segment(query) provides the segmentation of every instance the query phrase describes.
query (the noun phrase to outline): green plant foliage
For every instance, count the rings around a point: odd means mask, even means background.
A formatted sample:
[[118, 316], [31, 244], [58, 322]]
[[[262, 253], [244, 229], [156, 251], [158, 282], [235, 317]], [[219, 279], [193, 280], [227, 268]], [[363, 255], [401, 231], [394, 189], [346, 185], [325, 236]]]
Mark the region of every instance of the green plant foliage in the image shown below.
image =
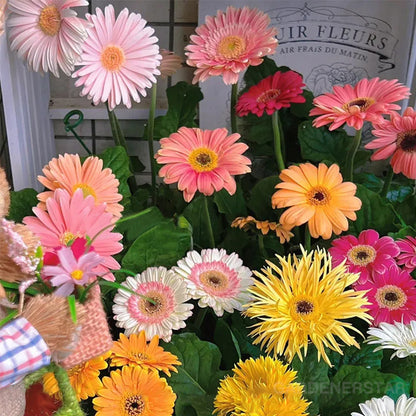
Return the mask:
[[275, 175], [259, 180], [256, 184], [252, 189], [250, 196], [247, 202], [248, 207], [255, 215], [255, 219], [262, 220], [275, 217], [277, 211], [272, 209], [271, 200], [272, 195], [276, 192], [275, 186], [280, 182], [279, 176]]
[[214, 196], [214, 201], [217, 206], [219, 212], [225, 215], [226, 219], [231, 223], [236, 217], [243, 216], [247, 216], [247, 210], [241, 187], [237, 185], [237, 189], [234, 195], [231, 195], [224, 189], [219, 192], [216, 192]]
[[11, 200], [9, 212], [7, 218], [16, 222], [21, 222], [25, 216], [29, 216], [33, 215], [32, 208], [36, 206], [38, 202], [37, 195], [37, 190], [30, 188], [26, 188], [19, 191], [10, 191], [10, 198]]

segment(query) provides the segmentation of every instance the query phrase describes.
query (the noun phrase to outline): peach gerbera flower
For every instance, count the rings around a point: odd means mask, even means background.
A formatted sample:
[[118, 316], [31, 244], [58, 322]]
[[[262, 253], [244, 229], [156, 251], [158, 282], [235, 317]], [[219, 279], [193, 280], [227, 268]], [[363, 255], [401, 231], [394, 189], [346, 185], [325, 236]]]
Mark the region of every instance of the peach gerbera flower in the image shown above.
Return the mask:
[[162, 371], [170, 377], [170, 371], [178, 372], [175, 365], [181, 365], [176, 356], [159, 346], [159, 338], [156, 334], [148, 344], [145, 332], [141, 330], [139, 334], [132, 334], [128, 337], [121, 333], [119, 340], [115, 342], [111, 351], [111, 366], [116, 366], [121, 367], [126, 365], [135, 366], [153, 371]]
[[390, 121], [384, 120], [381, 124], [375, 125], [375, 129], [371, 132], [378, 138], [371, 141], [364, 147], [367, 149], [378, 149], [371, 157], [372, 160], [377, 160], [386, 159], [392, 155], [390, 163], [393, 169], [394, 173], [402, 173], [407, 177], [411, 179], [416, 179], [416, 112], [410, 107], [404, 111], [402, 116], [397, 113], [390, 113]]
[[96, 15], [87, 14], [86, 18], [94, 26], [88, 29], [88, 38], [83, 45], [83, 51], [81, 57], [83, 67], [75, 72], [72, 76], [80, 78], [75, 82], [76, 86], [83, 86], [81, 96], [87, 95], [96, 106], [99, 102], [108, 102], [109, 109], [112, 110], [122, 102], [129, 108], [131, 107], [131, 98], [136, 102], [140, 102], [140, 94], [146, 97], [146, 88], [150, 88], [156, 81], [155, 75], [160, 75], [158, 68], [161, 58], [157, 43], [158, 39], [154, 36], [154, 29], [146, 26], [147, 22], [142, 18], [140, 14], [130, 13], [127, 8], [123, 9], [116, 20], [113, 5], [105, 6], [104, 15], [101, 9], [96, 8]]
[[333, 86], [333, 93], [328, 93], [315, 98], [313, 102], [315, 106], [310, 112], [310, 116], [318, 116], [313, 123], [315, 127], [319, 127], [330, 124], [329, 130], [333, 130], [340, 127], [345, 123], [359, 131], [362, 128], [364, 121], [376, 122], [382, 120], [382, 115], [394, 110], [399, 110], [400, 106], [392, 103], [408, 97], [411, 94], [409, 88], [400, 83], [396, 80], [379, 80], [379, 78], [369, 79], [361, 79], [354, 87], [348, 84], [343, 87], [339, 86]]
[[106, 203], [106, 211], [111, 213], [117, 218], [121, 217], [121, 213], [125, 207], [117, 203], [122, 199], [122, 195], [118, 193], [119, 182], [109, 168], [103, 169], [103, 162], [100, 158], [93, 156], [87, 158], [82, 165], [78, 155], [66, 154], [63, 156], [59, 154], [59, 158], [54, 158], [44, 167], [43, 172], [45, 176], [38, 176], [38, 180], [47, 188], [51, 190], [38, 194], [38, 198], [41, 202], [39, 208], [46, 209], [45, 203], [46, 199], [53, 196], [53, 192], [57, 189], [66, 189], [71, 196], [78, 189], [82, 190], [84, 197], [89, 195], [93, 196], [96, 204]]
[[212, 195], [215, 191], [219, 191], [224, 188], [232, 195], [236, 190], [236, 183], [232, 175], [242, 174], [250, 172], [251, 161], [246, 157], [242, 155], [249, 147], [243, 143], [234, 143], [241, 137], [237, 133], [229, 135], [225, 128], [220, 128], [213, 130], [203, 130], [196, 128], [181, 127], [177, 132], [172, 134], [168, 137], [160, 140], [161, 148], [155, 156], [158, 163], [164, 165], [159, 172], [159, 176], [164, 178], [165, 183], [170, 184], [178, 182], [178, 189], [183, 192], [185, 201], [190, 202], [198, 190], [205, 195]]
[[333, 232], [338, 235], [349, 228], [347, 219], [356, 220], [355, 212], [361, 208], [361, 201], [355, 195], [356, 185], [350, 182], [342, 182], [343, 178], [339, 171], [339, 166], [334, 164], [328, 168], [325, 164], [320, 163], [318, 168], [309, 163], [284, 169], [280, 175], [281, 182], [276, 185], [277, 190], [272, 197], [272, 204], [274, 208], [283, 208], [290, 207], [280, 216], [280, 222], [285, 228], [290, 229], [296, 226], [308, 223], [309, 230], [312, 237], [317, 238], [321, 236], [325, 239], [329, 239]]
[[222, 76], [225, 84], [234, 84], [238, 82], [239, 74], [249, 66], [256, 66], [262, 63], [264, 56], [274, 53], [278, 43], [275, 37], [277, 31], [274, 27], [269, 27], [270, 19], [268, 15], [256, 9], [251, 9], [247, 7], [239, 8], [230, 6], [224, 11], [218, 11], [216, 16], [207, 16], [205, 23], [196, 28], [196, 35], [191, 36], [191, 44], [186, 47], [188, 59], [187, 64], [197, 68], [194, 74], [193, 83], [204, 81], [212, 76]]
[[74, 64], [79, 62], [83, 43], [87, 37], [88, 21], [76, 17], [77, 13], [70, 7], [88, 6], [88, 1], [81, 0], [8, 0], [8, 7], [9, 15], [7, 21], [11, 49], [17, 51], [18, 55], [27, 61], [30, 67], [37, 72], [51, 72], [59, 78], [59, 68], [68, 76], [74, 69]]
[[162, 61], [161, 61], [159, 69], [161, 74], [161, 77], [164, 78], [171, 76], [178, 70], [182, 67], [182, 61], [184, 60], [173, 52], [164, 49], [160, 49], [160, 53], [162, 57]]

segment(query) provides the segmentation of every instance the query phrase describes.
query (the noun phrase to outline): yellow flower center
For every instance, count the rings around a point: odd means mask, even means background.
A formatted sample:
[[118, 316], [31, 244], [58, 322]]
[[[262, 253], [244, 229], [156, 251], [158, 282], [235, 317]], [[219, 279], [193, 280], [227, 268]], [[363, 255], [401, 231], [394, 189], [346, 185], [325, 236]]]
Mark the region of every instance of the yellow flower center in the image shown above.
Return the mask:
[[147, 293], [146, 296], [148, 298], [143, 298], [139, 300], [139, 308], [144, 315], [151, 316], [157, 316], [161, 314], [165, 311], [165, 303], [163, 297], [158, 293]]
[[323, 205], [327, 205], [330, 199], [329, 191], [325, 188], [320, 186], [316, 186], [311, 189], [311, 190], [307, 192], [306, 197], [310, 205], [318, 206]]
[[66, 246], [71, 242], [81, 236], [73, 234], [72, 232], [66, 231], [61, 235], [60, 240], [61, 244], [65, 245]]
[[391, 285], [386, 285], [386, 286], [379, 288], [376, 293], [375, 298], [380, 308], [386, 308], [390, 310], [395, 310], [399, 309], [405, 305], [407, 301], [407, 297], [403, 290], [397, 286]]
[[131, 357], [132, 357], [136, 360], [144, 361], [149, 359], [150, 357], [148, 355], [141, 352], [131, 352]]
[[83, 364], [79, 364], [72, 368], [67, 371], [69, 377], [75, 376], [82, 372], [84, 370], [85, 364], [85, 363]]
[[215, 152], [210, 149], [204, 147], [202, 148], [198, 148], [193, 150], [188, 157], [188, 161], [193, 169], [197, 172], [206, 172], [211, 171], [217, 167], [218, 163], [218, 156]]
[[71, 277], [75, 280], [81, 280], [83, 277], [84, 272], [82, 270], [78, 269], [71, 272]]
[[348, 259], [355, 265], [361, 266], [365, 266], [371, 263], [375, 260], [377, 252], [372, 246], [366, 245], [359, 245], [350, 249], [347, 254]]
[[75, 184], [72, 188], [73, 194], [77, 189], [81, 189], [83, 193], [84, 198], [85, 198], [90, 195], [94, 197], [95, 200], [96, 198], [96, 194], [93, 188], [88, 185], [84, 183], [77, 183], [79, 184]]
[[127, 397], [124, 401], [123, 411], [121, 414], [124, 416], [138, 416], [142, 414], [144, 412], [145, 408], [145, 403], [141, 396], [136, 394], [137, 395], [132, 395]]
[[410, 341], [409, 340], [408, 344], [413, 347], [416, 347], [416, 340], [414, 339]]
[[416, 152], [416, 130], [411, 130], [397, 134], [397, 146], [401, 148], [404, 152], [411, 153], [412, 153]]
[[222, 290], [228, 287], [228, 279], [226, 275], [216, 270], [210, 270], [200, 274], [199, 278], [201, 283], [206, 286], [210, 287], [211, 289], [218, 290]]
[[123, 65], [125, 61], [125, 56], [123, 50], [118, 46], [113, 45], [109, 45], [102, 51], [101, 56], [101, 62], [104, 68], [111, 72], [115, 72], [120, 70]]
[[376, 102], [376, 100], [370, 97], [359, 97], [346, 103], [343, 105], [343, 109], [350, 112], [356, 112], [358, 108], [360, 113], [361, 112], [365, 112], [368, 108]]
[[58, 9], [55, 5], [51, 5], [42, 9], [39, 19], [39, 26], [43, 33], [49, 36], [55, 36], [59, 32], [61, 24], [61, 17], [60, 13]]
[[280, 90], [276, 89], [271, 89], [264, 92], [257, 98], [257, 102], [265, 103], [269, 101], [274, 100], [280, 95]]
[[233, 36], [228, 36], [223, 38], [219, 43], [217, 51], [219, 55], [227, 59], [235, 59], [240, 57], [245, 52], [246, 48], [246, 43], [245, 39], [239, 36], [231, 35]]

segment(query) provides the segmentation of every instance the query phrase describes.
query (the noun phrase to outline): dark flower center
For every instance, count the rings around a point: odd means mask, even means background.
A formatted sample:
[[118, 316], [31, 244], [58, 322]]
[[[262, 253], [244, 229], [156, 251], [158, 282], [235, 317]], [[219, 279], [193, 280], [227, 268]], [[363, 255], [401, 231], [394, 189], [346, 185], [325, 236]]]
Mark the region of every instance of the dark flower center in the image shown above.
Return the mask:
[[397, 137], [397, 144], [403, 151], [411, 153], [416, 152], [416, 130], [410, 130], [410, 131], [399, 133]]
[[398, 297], [396, 293], [392, 292], [387, 292], [385, 295], [385, 300], [391, 302], [396, 302], [398, 299]]
[[211, 164], [211, 158], [209, 154], [204, 153], [200, 153], [196, 158], [196, 160], [200, 165], [204, 166], [209, 164], [210, 162]]
[[296, 312], [300, 314], [306, 315], [312, 313], [314, 309], [314, 305], [311, 302], [307, 301], [303, 300], [305, 301], [300, 301], [296, 303]]
[[142, 414], [144, 410], [145, 406], [145, 404], [140, 395], [135, 395], [128, 397], [125, 401], [125, 412], [130, 416], [138, 416]]

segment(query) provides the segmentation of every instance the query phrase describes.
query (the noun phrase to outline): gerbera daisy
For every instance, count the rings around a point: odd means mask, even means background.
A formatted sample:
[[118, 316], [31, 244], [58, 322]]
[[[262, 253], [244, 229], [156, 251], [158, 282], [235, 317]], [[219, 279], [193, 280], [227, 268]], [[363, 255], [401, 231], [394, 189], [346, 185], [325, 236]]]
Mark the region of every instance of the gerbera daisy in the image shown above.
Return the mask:
[[160, 49], [160, 54], [162, 58], [159, 69], [162, 79], [173, 75], [178, 70], [182, 67], [182, 63], [183, 59], [179, 56], [175, 54], [175, 53], [165, 49]]
[[333, 93], [328, 93], [317, 97], [312, 101], [315, 106], [310, 112], [310, 116], [319, 116], [313, 122], [314, 127], [319, 127], [330, 124], [329, 130], [334, 130], [340, 127], [345, 123], [359, 131], [363, 126], [364, 121], [376, 122], [381, 120], [383, 115], [395, 110], [399, 110], [400, 106], [394, 103], [410, 96], [410, 92], [409, 88], [403, 85], [396, 80], [379, 80], [379, 78], [369, 79], [361, 79], [354, 87], [348, 84], [343, 87], [339, 86], [333, 86]]
[[[85, 400], [89, 397], [93, 397], [98, 393], [96, 392], [104, 386], [99, 378], [100, 372], [108, 367], [107, 360], [110, 354], [109, 352], [85, 362], [71, 369], [67, 370], [70, 382], [76, 394], [78, 401]], [[43, 388], [46, 393], [53, 397], [62, 399], [57, 380], [51, 371], [43, 376]]]
[[38, 176], [38, 180], [47, 188], [52, 191], [40, 192], [37, 197], [42, 202], [38, 205], [44, 210], [46, 207], [45, 202], [47, 198], [51, 197], [56, 189], [65, 189], [72, 195], [77, 189], [81, 189], [85, 197], [89, 195], [93, 195], [96, 205], [106, 203], [106, 211], [112, 213], [116, 218], [120, 217], [124, 207], [117, 203], [122, 200], [122, 195], [118, 193], [119, 182], [112, 172], [110, 168], [103, 169], [103, 160], [94, 156], [90, 156], [81, 164], [79, 155], [66, 154], [63, 156], [59, 154], [59, 158], [53, 158], [43, 169], [44, 176]]
[[168, 416], [172, 414], [176, 396], [164, 378], [160, 378], [155, 372], [148, 372], [147, 370], [136, 367], [124, 366], [121, 371], [117, 370], [110, 373], [110, 377], [103, 377], [103, 383], [104, 387], [98, 391], [97, 396], [93, 399], [94, 409], [97, 411], [96, 416], [109, 416], [120, 415], [121, 409], [123, 416]]
[[361, 208], [361, 201], [355, 195], [356, 185], [350, 182], [344, 182], [338, 165], [334, 164], [329, 167], [322, 163], [317, 167], [308, 163], [284, 169], [280, 175], [281, 182], [276, 185], [277, 190], [272, 197], [272, 207], [277, 208], [291, 207], [281, 215], [279, 222], [288, 230], [297, 225], [308, 223], [309, 230], [312, 237], [317, 238], [321, 236], [325, 239], [329, 239], [333, 232], [338, 235], [349, 228], [347, 219], [356, 220], [355, 212]]
[[413, 416], [416, 412], [416, 398], [407, 398], [404, 393], [395, 403], [393, 399], [387, 396], [383, 396], [382, 398], [374, 398], [365, 402], [366, 403], [359, 404], [360, 410], [362, 413], [353, 412], [350, 416]]
[[287, 365], [270, 357], [261, 357], [255, 359], [251, 358], [245, 361], [241, 361], [234, 367], [232, 376], [227, 376], [220, 384], [214, 403], [215, 408], [214, 412], [221, 416], [242, 414], [243, 415], [254, 415], [262, 416], [283, 414], [293, 416], [306, 416], [309, 403], [303, 398], [303, 386], [295, 381], [296, 371], [289, 370]]
[[391, 359], [395, 357], [402, 358], [413, 355], [416, 355], [416, 321], [412, 320], [408, 325], [398, 322], [391, 324], [385, 322], [381, 322], [378, 328], [369, 328], [368, 332], [369, 338], [365, 341], [370, 344], [380, 345], [373, 351], [377, 351], [383, 349], [392, 349], [396, 351], [391, 355]]
[[254, 272], [259, 278], [250, 290], [254, 297], [245, 314], [251, 318], [257, 318], [261, 321], [256, 323], [251, 335], [256, 336], [255, 344], [267, 345], [266, 353], [284, 354], [290, 363], [296, 354], [302, 360], [302, 348], [306, 356], [309, 341], [313, 343], [318, 351], [318, 359], [322, 356], [326, 363], [331, 364], [324, 347], [327, 347], [341, 354], [342, 350], [334, 335], [346, 345], [354, 345], [359, 349], [359, 345], [346, 329], [358, 332], [351, 323], [343, 321], [355, 317], [368, 321], [372, 318], [366, 313], [368, 304], [364, 291], [355, 291], [346, 288], [358, 280], [358, 274], [347, 273], [345, 265], [340, 265], [333, 268], [331, 262], [331, 256], [323, 250], [317, 250], [307, 253], [302, 249], [302, 256], [299, 260], [296, 255], [284, 257], [277, 255], [280, 267], [267, 260], [268, 267], [262, 269], [262, 273]]
[[178, 182], [178, 189], [183, 192], [185, 201], [190, 202], [198, 190], [205, 195], [212, 195], [215, 191], [219, 191], [224, 188], [232, 195], [236, 192], [236, 183], [232, 175], [242, 174], [250, 172], [251, 161], [246, 157], [242, 155], [249, 147], [243, 143], [234, 143], [241, 137], [237, 133], [229, 135], [227, 129], [223, 128], [212, 130], [203, 130], [196, 128], [181, 127], [177, 132], [172, 134], [168, 137], [160, 140], [161, 147], [155, 156], [158, 163], [164, 165], [160, 170], [159, 174], [167, 184]]
[[191, 44], [186, 46], [187, 64], [197, 68], [194, 74], [193, 83], [204, 81], [212, 76], [222, 76], [225, 84], [234, 84], [238, 82], [239, 74], [249, 66], [256, 66], [262, 63], [264, 56], [273, 54], [278, 44], [276, 37], [277, 32], [276, 28], [269, 27], [270, 19], [268, 15], [256, 9], [251, 9], [247, 7], [239, 8], [230, 6], [224, 11], [218, 11], [216, 16], [207, 16], [204, 24], [196, 28], [196, 35], [191, 35]]
[[176, 356], [167, 351], [158, 345], [160, 339], [157, 335], [153, 337], [149, 344], [146, 340], [146, 335], [143, 330], [138, 334], [131, 334], [128, 338], [124, 334], [120, 334], [119, 341], [114, 342], [111, 352], [111, 366], [116, 366], [121, 367], [126, 365], [135, 366], [154, 371], [162, 371], [169, 376], [171, 371], [177, 372], [176, 365], [181, 365]]
[[36, 216], [25, 217], [24, 221], [33, 233], [38, 236], [46, 251], [53, 251], [58, 247], [64, 246], [78, 238], [93, 239], [91, 249], [104, 258], [103, 262], [94, 269], [97, 275], [107, 280], [114, 280], [114, 275], [109, 273], [109, 269], [119, 269], [121, 265], [111, 256], [121, 251], [123, 247], [120, 242], [122, 235], [111, 231], [115, 227], [111, 226], [113, 218], [112, 214], [105, 212], [105, 204], [96, 205], [93, 197], [88, 195], [85, 199], [81, 189], [76, 190], [72, 196], [65, 189], [56, 189], [53, 196], [46, 200], [47, 212], [39, 208], [32, 208]]
[[407, 177], [411, 179], [416, 179], [416, 112], [410, 107], [404, 111], [403, 116], [395, 112], [390, 113], [390, 120], [384, 120], [379, 124], [375, 125], [375, 129], [371, 132], [378, 138], [368, 143], [365, 147], [367, 149], [377, 149], [370, 158], [373, 160], [379, 160], [386, 159], [392, 156], [390, 163], [395, 174], [402, 173]]
[[416, 268], [416, 238], [408, 236], [404, 239], [398, 240], [397, 244], [400, 250], [400, 253], [397, 258], [397, 263], [403, 266], [406, 271], [411, 272]]
[[305, 85], [302, 80], [302, 76], [293, 71], [282, 72], [278, 71], [273, 75], [270, 75], [259, 82], [258, 84], [253, 86], [246, 92], [239, 97], [236, 108], [237, 115], [241, 117], [251, 113], [261, 117], [265, 110], [268, 115], [272, 115], [276, 111], [286, 107], [290, 107], [291, 103], [304, 103], [305, 99], [302, 95], [302, 89]]
[[250, 227], [250, 225], [254, 225], [256, 224], [256, 220], [255, 218], [251, 216], [246, 216], [248, 217], [238, 217], [233, 220], [230, 227], [239, 228], [243, 230], [248, 230]]
[[338, 265], [345, 261], [348, 271], [352, 273], [359, 273], [360, 277], [358, 281], [359, 284], [364, 283], [368, 280], [372, 272], [383, 273], [396, 264], [394, 257], [398, 255], [400, 251], [398, 246], [391, 237], [385, 236], [379, 239], [379, 234], [374, 230], [370, 229], [361, 232], [358, 238], [352, 235], [348, 235], [332, 241], [332, 247], [328, 250], [332, 257], [334, 265]]
[[8, 7], [9, 15], [7, 21], [11, 49], [17, 51], [18, 55], [26, 60], [31, 68], [37, 72], [46, 72], [50, 71], [58, 78], [60, 68], [66, 75], [70, 75], [74, 69], [74, 64], [79, 62], [83, 43], [87, 37], [88, 22], [83, 19], [77, 18], [77, 13], [70, 7], [88, 6], [88, 0], [8, 0]]
[[388, 268], [388, 271], [382, 274], [376, 273], [372, 273], [372, 279], [363, 284], [358, 284], [354, 287], [360, 291], [368, 291], [367, 296], [370, 303], [369, 312], [374, 319], [374, 325], [377, 326], [382, 322], [392, 323], [397, 322], [401, 322], [407, 324], [411, 321], [416, 319], [416, 282], [407, 271], [403, 271], [396, 266]]
[[88, 95], [95, 105], [101, 102], [108, 102], [109, 109], [112, 110], [122, 102], [129, 108], [131, 107], [131, 98], [136, 102], [140, 102], [140, 94], [146, 97], [146, 88], [150, 88], [156, 81], [155, 75], [160, 75], [158, 68], [161, 58], [157, 43], [158, 39], [154, 36], [154, 29], [146, 26], [147, 22], [142, 18], [140, 14], [130, 13], [127, 8], [123, 9], [116, 20], [113, 5], [107, 5], [104, 10], [104, 15], [101, 9], [96, 8], [96, 15], [87, 14], [86, 17], [92, 25], [88, 30], [88, 37], [83, 46], [81, 61], [82, 68], [78, 69], [72, 76], [80, 78], [75, 82], [75, 86], [83, 86], [81, 96]]
[[124, 333], [128, 336], [141, 331], [145, 331], [148, 342], [156, 335], [166, 342], [170, 341], [173, 330], [177, 330], [186, 326], [184, 321], [192, 315], [193, 305], [185, 302], [190, 299], [185, 283], [179, 275], [163, 267], [150, 267], [134, 277], [129, 277], [121, 284], [141, 296], [137, 296], [120, 288], [114, 299], [113, 311], [117, 326], [125, 329]]
[[4, 33], [4, 29], [5, 17], [6, 10], [7, 0], [0, 0], [0, 36]]

